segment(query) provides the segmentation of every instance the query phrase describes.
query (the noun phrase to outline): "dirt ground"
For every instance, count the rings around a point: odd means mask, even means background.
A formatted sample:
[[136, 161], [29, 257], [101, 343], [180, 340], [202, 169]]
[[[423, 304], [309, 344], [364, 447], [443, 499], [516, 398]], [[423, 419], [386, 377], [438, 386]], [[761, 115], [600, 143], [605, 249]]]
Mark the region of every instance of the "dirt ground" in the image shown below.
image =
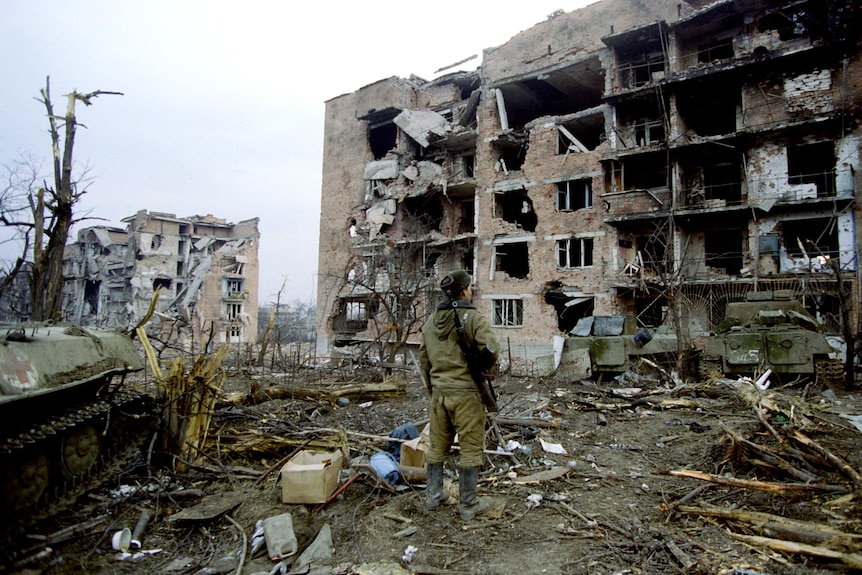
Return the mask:
[[[497, 379], [501, 411], [486, 440], [488, 455], [482, 471], [480, 494], [496, 498], [495, 516], [464, 525], [454, 504], [426, 513], [422, 483], [401, 483], [389, 490], [367, 469], [327, 506], [283, 504], [277, 479], [278, 462], [301, 446], [345, 446], [351, 463], [361, 462], [387, 445], [381, 438], [403, 424], [425, 425], [427, 400], [423, 387], [406, 370], [387, 377], [372, 369], [324, 381], [328, 389], [347, 384], [403, 381], [403, 392], [351, 394], [347, 406], [327, 399], [303, 399], [302, 387], [325, 385], [319, 374], [293, 383], [295, 397], [248, 404], [220, 403], [212, 423], [212, 439], [203, 465], [180, 472], [142, 451], [135, 463], [62, 515], [29, 530], [48, 539], [17, 542], [31, 559], [8, 571], [28, 574], [259, 573], [279, 572], [264, 550], [251, 551], [257, 521], [289, 511], [301, 553], [326, 525], [331, 530], [332, 556], [312, 563], [313, 573], [380, 575], [404, 573], [557, 574], [698, 573], [787, 575], [844, 572], [862, 567], [861, 434], [849, 416], [862, 414], [862, 394], [797, 383], [757, 391], [752, 384], [723, 378], [683, 384], [649, 372], [625, 381], [571, 382], [516, 378]], [[111, 534], [123, 527], [133, 528], [144, 508], [154, 514], [142, 536], [142, 553], [125, 557], [111, 549]], [[244, 394], [252, 384], [250, 375], [231, 378], [229, 389]], [[196, 491], [205, 497], [220, 494], [222, 508], [207, 513]], [[457, 476], [456, 453], [446, 465], [447, 477]], [[54, 536], [64, 527], [77, 532], [60, 542]], [[776, 549], [774, 541], [797, 546], [792, 549]], [[684, 470], [702, 472], [701, 479], [684, 474]], [[752, 511], [778, 517], [747, 516]], [[833, 538], [827, 527], [842, 532]]]

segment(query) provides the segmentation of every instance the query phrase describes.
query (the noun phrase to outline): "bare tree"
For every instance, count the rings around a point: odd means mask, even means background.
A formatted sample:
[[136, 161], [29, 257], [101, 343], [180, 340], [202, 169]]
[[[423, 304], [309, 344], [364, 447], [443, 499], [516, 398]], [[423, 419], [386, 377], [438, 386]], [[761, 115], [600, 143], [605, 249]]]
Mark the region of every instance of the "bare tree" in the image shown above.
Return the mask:
[[[74, 207], [86, 191], [72, 178], [74, 145], [77, 128], [76, 105], [78, 101], [89, 107], [93, 98], [108, 94], [120, 95], [119, 92], [96, 91], [87, 93], [72, 92], [66, 95], [67, 103], [65, 116], [55, 115], [50, 93], [50, 78], [46, 78], [46, 87], [40, 91], [39, 100], [46, 109], [52, 144], [53, 172], [53, 187], [46, 182], [38, 185], [38, 172], [30, 172], [31, 178], [18, 182], [26, 188], [16, 187], [26, 204], [4, 197], [3, 211], [0, 220], [5, 226], [17, 228], [17, 238], [22, 241], [23, 249], [17, 263], [10, 272], [18, 273], [25, 259], [32, 253], [32, 263], [30, 283], [30, 318], [37, 321], [62, 319], [63, 255], [70, 230], [74, 222]], [[12, 193], [16, 188], [8, 186], [6, 192]]]
[[356, 334], [356, 341], [361, 342], [355, 355], [362, 357], [374, 356], [380, 362], [393, 363], [412, 337], [420, 332], [427, 314], [428, 305], [429, 281], [426, 271], [425, 250], [426, 246], [423, 241], [398, 241], [390, 240], [376, 243], [371, 249], [367, 245], [363, 253], [352, 256], [345, 272], [345, 276], [339, 283], [339, 303], [331, 320], [335, 332]]

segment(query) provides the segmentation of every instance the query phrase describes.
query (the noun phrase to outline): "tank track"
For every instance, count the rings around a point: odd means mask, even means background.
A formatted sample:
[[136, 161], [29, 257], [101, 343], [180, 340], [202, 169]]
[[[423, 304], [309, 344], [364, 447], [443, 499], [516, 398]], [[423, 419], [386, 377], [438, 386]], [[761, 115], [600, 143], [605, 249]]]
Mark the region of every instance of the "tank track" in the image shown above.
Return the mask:
[[840, 359], [830, 359], [815, 359], [815, 366], [816, 382], [825, 388], [840, 389], [844, 389], [845, 383], [844, 366]]
[[[119, 383], [101, 398], [75, 406], [0, 440], [0, 463], [8, 478], [25, 485], [31, 478], [26, 475], [24, 468], [15, 468], [20, 461], [32, 456], [45, 463], [45, 488], [31, 503], [10, 509], [8, 502], [3, 501], [2, 531], [7, 538], [38, 522], [59, 514], [73, 506], [78, 498], [123, 471], [148, 437], [152, 425], [142, 425], [142, 422], [154, 423], [152, 400], [149, 395]], [[76, 475], [61, 473], [55, 460], [59, 460], [59, 444], [72, 433], [88, 426], [95, 428], [99, 436], [98, 455], [88, 469]]]

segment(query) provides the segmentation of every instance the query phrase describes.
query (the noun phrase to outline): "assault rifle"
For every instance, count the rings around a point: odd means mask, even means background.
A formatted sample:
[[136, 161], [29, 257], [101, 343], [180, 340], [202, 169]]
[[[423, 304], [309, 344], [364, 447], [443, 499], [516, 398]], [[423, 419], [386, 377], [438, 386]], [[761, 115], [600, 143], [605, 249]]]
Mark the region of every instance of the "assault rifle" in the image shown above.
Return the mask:
[[492, 377], [487, 372], [495, 366], [494, 349], [489, 346], [480, 349], [475, 343], [468, 340], [464, 327], [461, 323], [458, 313], [457, 301], [452, 300], [451, 304], [454, 314], [455, 329], [458, 337], [458, 343], [465, 357], [472, 377], [477, 386], [487, 411], [493, 413], [500, 412], [496, 402], [496, 396], [491, 381]]

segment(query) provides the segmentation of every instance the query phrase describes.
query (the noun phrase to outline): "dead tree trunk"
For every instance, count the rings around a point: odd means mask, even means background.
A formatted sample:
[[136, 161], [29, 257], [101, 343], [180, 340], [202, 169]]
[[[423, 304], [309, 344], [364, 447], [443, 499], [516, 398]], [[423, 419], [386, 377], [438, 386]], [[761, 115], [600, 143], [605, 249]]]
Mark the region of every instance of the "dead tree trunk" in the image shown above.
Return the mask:
[[[54, 188], [40, 188], [35, 199], [30, 198], [34, 221], [34, 263], [31, 280], [31, 318], [38, 321], [62, 319], [63, 258], [65, 247], [73, 221], [73, 207], [84, 192], [77, 190], [72, 178], [73, 153], [77, 126], [75, 111], [76, 102], [80, 101], [89, 107], [92, 98], [102, 94], [120, 94], [116, 92], [97, 91], [82, 95], [74, 91], [67, 95], [67, 106], [65, 115], [62, 119], [65, 133], [61, 152], [58, 118], [54, 113], [50, 93], [50, 79], [48, 78], [44, 89], [39, 92], [48, 116], [52, 145]], [[43, 243], [46, 236], [47, 244]]]

